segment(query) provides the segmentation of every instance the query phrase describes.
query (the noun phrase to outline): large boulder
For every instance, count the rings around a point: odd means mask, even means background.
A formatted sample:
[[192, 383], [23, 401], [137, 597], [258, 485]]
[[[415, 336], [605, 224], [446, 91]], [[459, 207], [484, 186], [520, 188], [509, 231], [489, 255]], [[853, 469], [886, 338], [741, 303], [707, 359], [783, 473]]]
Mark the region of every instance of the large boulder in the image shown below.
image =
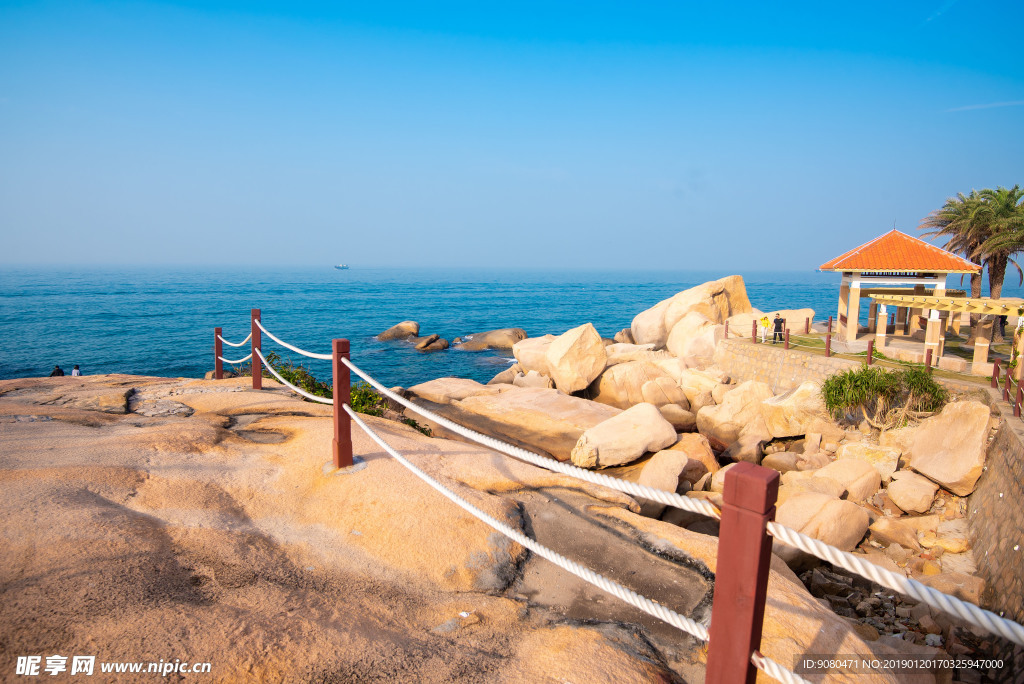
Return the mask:
[[696, 414], [688, 409], [683, 409], [681, 405], [675, 404], [666, 404], [657, 407], [663, 416], [678, 432], [693, 432], [696, 428]]
[[938, 489], [938, 485], [928, 479], [909, 470], [902, 470], [893, 474], [887, 489], [887, 493], [892, 502], [902, 510], [909, 513], [926, 513], [931, 507], [935, 495]]
[[813, 381], [806, 381], [797, 387], [782, 394], [763, 401], [762, 413], [766, 426], [774, 438], [799, 436], [809, 433], [822, 433], [830, 429], [834, 432], [839, 429], [829, 418], [819, 384]]
[[[682, 474], [690, 460], [685, 452], [670, 450], [663, 450], [654, 454], [643, 467], [638, 480], [638, 484], [672, 493], [676, 492]], [[640, 497], [639, 502], [641, 506], [641, 514], [650, 517], [659, 517], [664, 510], [666, 506], [658, 502]]]
[[646, 402], [659, 406], [669, 404], [678, 404], [685, 409], [689, 409], [689, 404], [684, 393], [677, 383], [658, 366], [644, 361], [627, 361], [606, 368], [588, 388], [587, 396], [595, 401], [624, 409], [637, 404]]
[[554, 388], [554, 382], [547, 376], [539, 373], [535, 370], [531, 370], [524, 374], [519, 372], [513, 379], [512, 384], [517, 387], [531, 388]]
[[559, 390], [570, 393], [586, 388], [605, 368], [607, 356], [602, 338], [590, 322], [570, 330], [552, 340], [546, 351], [545, 356], [550, 376]]
[[724, 395], [723, 403], [716, 406], [705, 406], [697, 412], [697, 428], [700, 433], [714, 439], [723, 444], [728, 445], [738, 441], [743, 433], [769, 436], [761, 411], [762, 403], [773, 396], [768, 384], [756, 381], [747, 381], [736, 386], [736, 388]]
[[678, 435], [676, 442], [667, 450], [684, 452], [692, 460], [699, 461], [704, 467], [705, 471], [713, 474], [721, 468], [706, 437], [697, 433], [686, 433]]
[[865, 461], [854, 459], [841, 459], [813, 472], [813, 478], [826, 477], [840, 483], [847, 491], [847, 498], [851, 501], [863, 501], [874, 495], [878, 491], [880, 484], [880, 475], [873, 465]]
[[556, 336], [548, 334], [541, 337], [527, 338], [514, 344], [512, 348], [513, 355], [523, 371], [535, 370], [542, 374], [549, 375], [549, 370], [546, 356], [548, 349]]
[[709, 372], [696, 369], [686, 369], [680, 371], [677, 377], [681, 388], [691, 404], [695, 403], [696, 397], [706, 392], [711, 395], [714, 391], [722, 382]]
[[660, 451], [676, 442], [676, 432], [653, 405], [641, 403], [626, 410], [594, 427], [585, 431], [571, 451], [571, 461], [579, 467], [599, 468], [630, 463], [649, 451]]
[[737, 313], [748, 312], [751, 308], [743, 280], [741, 276], [730, 276], [718, 280], [705, 283], [681, 292], [672, 297], [637, 315], [632, 322], [631, 330], [634, 341], [639, 344], [653, 343], [657, 349], [665, 346], [671, 329], [690, 311], [702, 314], [715, 324], [722, 324], [728, 317]]
[[513, 363], [509, 368], [496, 374], [492, 379], [488, 381], [487, 385], [504, 384], [512, 384], [514, 380], [518, 375], [527, 373], [518, 363]]
[[628, 343], [616, 343], [606, 346], [607, 362], [607, 366], [611, 366], [616, 364], [639, 360], [645, 360], [649, 356], [649, 352], [653, 351], [653, 345], [649, 344], [645, 345], [639, 345]]
[[504, 328], [464, 336], [462, 342], [455, 347], [467, 351], [476, 351], [490, 349], [500, 349], [505, 350], [512, 349], [516, 343], [528, 337], [527, 333], [521, 328]]
[[470, 379], [451, 377], [445, 377], [436, 379], [410, 387], [407, 391], [411, 399], [420, 398], [438, 404], [449, 404], [479, 394], [492, 394], [499, 393], [508, 389], [507, 387], [485, 385]]
[[415, 321], [403, 321], [380, 333], [377, 337], [378, 340], [385, 341], [399, 339], [405, 339], [418, 336], [419, 332], [419, 323]]
[[[504, 439], [510, 439], [533, 450], [545, 452], [562, 461], [568, 461], [575, 445], [585, 431], [619, 414], [619, 409], [565, 394], [553, 389], [527, 388], [512, 388], [507, 391], [470, 396], [451, 405], [469, 422], [472, 429]], [[460, 417], [453, 417], [458, 423]]]
[[896, 447], [876, 445], [864, 442], [847, 442], [840, 445], [836, 453], [837, 460], [852, 459], [863, 461], [873, 466], [878, 471], [882, 484], [887, 484], [897, 470], [901, 451]]
[[704, 314], [694, 311], [689, 311], [670, 330], [666, 343], [667, 350], [677, 357], [685, 361], [688, 367], [705, 367], [712, 364], [717, 343], [724, 338], [724, 327], [712, 321]]
[[973, 400], [948, 403], [939, 415], [929, 418], [922, 422], [914, 437], [911, 447], [911, 468], [957, 495], [965, 496], [973, 492], [984, 467], [991, 410], [984, 404]]
[[[776, 522], [844, 551], [852, 551], [866, 534], [869, 524], [869, 517], [866, 511], [854, 503], [816, 492], [804, 492], [792, 496], [777, 507]], [[792, 565], [804, 558], [802, 551], [776, 540], [773, 547], [774, 552]]]

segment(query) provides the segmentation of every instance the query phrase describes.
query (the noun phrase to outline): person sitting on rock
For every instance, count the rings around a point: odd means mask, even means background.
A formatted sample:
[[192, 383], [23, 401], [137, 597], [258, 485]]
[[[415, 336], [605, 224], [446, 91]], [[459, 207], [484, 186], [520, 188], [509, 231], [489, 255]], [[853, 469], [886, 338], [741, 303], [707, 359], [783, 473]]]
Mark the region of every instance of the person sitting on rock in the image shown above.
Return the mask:
[[54, 369], [51, 373], [49, 377], [61, 377], [65, 375], [64, 371], [58, 366], [60, 365], [55, 365]]
[[781, 318], [779, 313], [776, 313], [773, 323], [774, 323], [773, 338], [773, 344], [775, 344], [779, 341], [783, 341], [783, 331], [784, 319]]
[[75, 377], [83, 375], [82, 374], [78, 364], [75, 364], [72, 369], [71, 376]]

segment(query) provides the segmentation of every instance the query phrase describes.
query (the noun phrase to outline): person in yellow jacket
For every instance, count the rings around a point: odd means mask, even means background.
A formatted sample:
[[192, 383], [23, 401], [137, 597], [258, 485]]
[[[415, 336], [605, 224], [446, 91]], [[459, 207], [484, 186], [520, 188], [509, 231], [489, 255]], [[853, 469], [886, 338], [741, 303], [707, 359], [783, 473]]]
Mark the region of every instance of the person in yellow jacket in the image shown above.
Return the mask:
[[767, 315], [764, 315], [759, 321], [761, 333], [761, 341], [763, 345], [766, 341], [766, 336], [770, 326], [771, 326], [771, 322]]

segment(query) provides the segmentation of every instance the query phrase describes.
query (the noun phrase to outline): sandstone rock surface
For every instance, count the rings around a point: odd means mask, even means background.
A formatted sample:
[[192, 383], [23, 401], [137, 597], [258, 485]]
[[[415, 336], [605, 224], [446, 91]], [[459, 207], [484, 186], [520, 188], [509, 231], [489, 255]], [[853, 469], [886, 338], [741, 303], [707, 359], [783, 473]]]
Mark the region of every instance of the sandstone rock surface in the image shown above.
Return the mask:
[[577, 466], [589, 468], [600, 468], [628, 463], [648, 452], [656, 452], [675, 443], [676, 435], [674, 428], [665, 420], [653, 405], [640, 403], [585, 431], [571, 452], [571, 460]]
[[657, 349], [665, 347], [670, 331], [688, 312], [695, 312], [703, 315], [716, 324], [724, 323], [725, 319], [734, 314], [749, 311], [751, 307], [742, 277], [738, 276], [729, 276], [718, 280], [705, 283], [681, 292], [669, 299], [664, 300], [634, 318], [631, 328], [633, 338], [637, 344], [654, 344]]
[[419, 335], [419, 323], [415, 321], [403, 321], [380, 333], [377, 337], [379, 341], [385, 341], [399, 339], [406, 339], [411, 337], [415, 337]]
[[826, 425], [831, 422], [826, 411], [819, 383], [812, 381], [806, 381], [797, 387], [782, 394], [765, 400], [762, 407], [762, 415], [769, 432], [775, 438], [799, 436], [809, 433], [821, 433]]
[[[778, 523], [831, 545], [845, 551], [853, 550], [866, 533], [869, 525], [869, 518], [866, 511], [852, 502], [838, 499], [826, 494], [807, 492], [794, 495], [778, 506], [776, 517]], [[798, 549], [775, 541], [773, 551], [788, 562], [798, 562], [804, 553]]]
[[716, 406], [706, 406], [697, 411], [697, 427], [699, 432], [726, 445], [730, 445], [740, 440], [741, 435], [748, 435], [758, 439], [769, 439], [769, 434], [761, 413], [761, 403], [773, 396], [767, 384], [754, 381], [746, 381], [725, 395], [723, 403]]
[[528, 337], [527, 333], [522, 328], [504, 328], [469, 335], [465, 336], [457, 348], [467, 351], [476, 351], [490, 349], [511, 350], [516, 343]]
[[872, 496], [878, 491], [881, 479], [879, 473], [870, 463], [856, 459], [841, 459], [814, 471], [813, 478], [826, 477], [841, 483], [846, 490], [850, 501], [863, 501]]
[[604, 343], [592, 324], [586, 323], [563, 334], [552, 340], [545, 353], [545, 358], [549, 372], [545, 374], [552, 378], [557, 388], [563, 392], [570, 393], [586, 388], [605, 368], [607, 357]]
[[897, 447], [875, 445], [863, 442], [842, 443], [836, 453], [837, 459], [851, 459], [860, 460], [870, 464], [878, 471], [883, 484], [888, 484], [898, 467], [901, 451]]
[[887, 494], [894, 504], [904, 511], [914, 513], [926, 513], [930, 508], [939, 486], [930, 480], [909, 470], [895, 472], [887, 489]]
[[973, 492], [985, 464], [987, 441], [989, 432], [990, 410], [985, 404], [973, 400], [948, 403], [939, 415], [923, 420], [914, 437], [911, 448], [911, 468], [957, 495], [965, 496]]

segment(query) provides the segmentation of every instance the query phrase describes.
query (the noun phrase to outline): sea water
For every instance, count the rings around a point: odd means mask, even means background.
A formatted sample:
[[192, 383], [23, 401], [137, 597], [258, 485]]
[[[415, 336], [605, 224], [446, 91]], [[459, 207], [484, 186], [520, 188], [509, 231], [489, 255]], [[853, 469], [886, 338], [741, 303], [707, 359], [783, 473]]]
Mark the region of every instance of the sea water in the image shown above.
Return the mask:
[[[511, 351], [461, 351], [417, 352], [407, 341], [379, 342], [374, 336], [402, 320], [419, 321], [421, 335], [436, 333], [447, 339], [497, 328], [521, 327], [531, 336], [561, 332], [590, 321], [605, 338], [628, 326], [636, 314], [685, 289], [732, 273], [683, 271], [676, 272], [481, 270], [338, 269], [330, 268], [141, 268], [93, 269], [9, 268], [0, 272], [0, 379], [47, 375], [57, 363], [67, 372], [77, 363], [85, 374], [114, 373], [198, 378], [213, 367], [214, 327], [222, 326], [224, 339], [237, 342], [249, 335], [250, 308], [261, 308], [263, 326], [279, 338], [308, 351], [329, 354], [332, 338], [349, 338], [354, 362], [389, 386], [408, 386], [438, 377], [459, 376], [485, 382], [512, 362]], [[839, 274], [811, 272], [752, 272], [743, 274], [752, 305], [770, 314], [778, 308], [813, 308], [819, 321], [836, 314]], [[285, 359], [305, 364], [319, 378], [330, 380], [330, 363], [298, 356], [263, 336], [263, 352], [276, 351]], [[250, 352], [246, 347], [224, 347], [224, 358], [241, 358]], [[949, 287], [959, 287], [959, 280], [950, 277]]]

